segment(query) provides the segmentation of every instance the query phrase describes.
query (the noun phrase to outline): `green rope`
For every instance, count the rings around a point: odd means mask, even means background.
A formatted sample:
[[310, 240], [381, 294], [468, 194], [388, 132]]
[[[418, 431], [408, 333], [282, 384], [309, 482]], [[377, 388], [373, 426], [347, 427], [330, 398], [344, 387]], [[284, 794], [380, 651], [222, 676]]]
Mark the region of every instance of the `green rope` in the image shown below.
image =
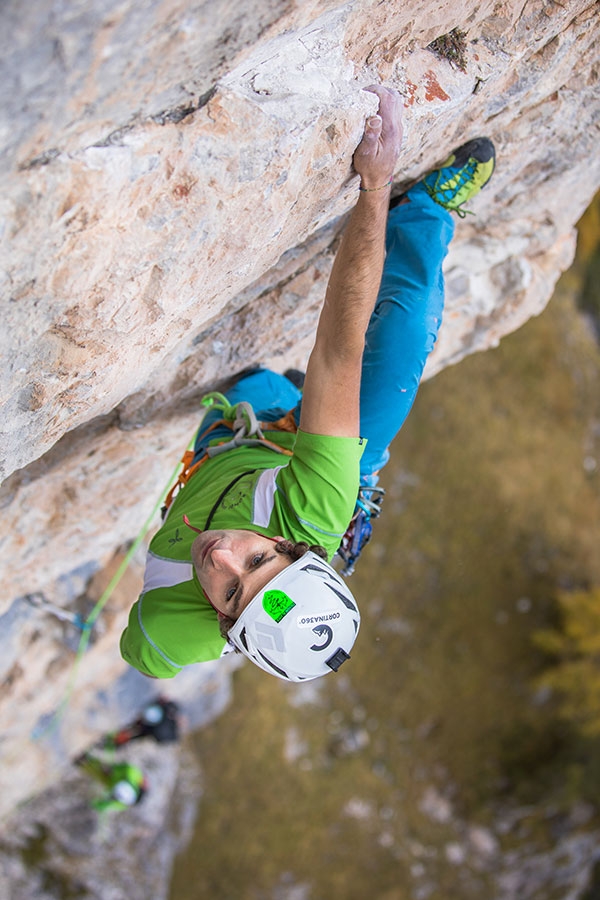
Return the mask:
[[[65, 693], [57, 709], [46, 724], [35, 730], [32, 736], [34, 740], [38, 740], [55, 730], [64, 715], [72, 697], [77, 677], [82, 660], [91, 638], [91, 632], [98, 618], [126, 571], [134, 555], [144, 539], [162, 505], [171, 485], [176, 478], [180, 467], [178, 463], [153, 508], [109, 583], [90, 613], [80, 626], [82, 631], [73, 665]], [[191, 449], [194, 443], [194, 437], [188, 445], [187, 449]]]
[[234, 410], [235, 406], [231, 404], [225, 395], [219, 392], [215, 391], [204, 395], [200, 402], [204, 406], [209, 409], [212, 408], [223, 411], [230, 410]]

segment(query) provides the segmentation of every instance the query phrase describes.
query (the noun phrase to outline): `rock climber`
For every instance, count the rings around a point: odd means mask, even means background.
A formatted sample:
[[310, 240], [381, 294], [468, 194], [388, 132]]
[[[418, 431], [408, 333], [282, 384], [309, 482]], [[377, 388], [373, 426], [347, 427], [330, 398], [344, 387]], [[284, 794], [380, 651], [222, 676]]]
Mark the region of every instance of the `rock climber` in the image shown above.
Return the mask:
[[147, 789], [147, 783], [143, 773], [140, 768], [127, 762], [118, 762], [108, 763], [89, 753], [85, 753], [76, 760], [76, 764], [87, 774], [102, 785], [105, 789], [105, 793], [100, 797], [93, 800], [91, 805], [99, 812], [104, 812], [122, 810], [135, 805], [141, 801]]
[[145, 707], [139, 717], [129, 725], [106, 736], [102, 742], [103, 749], [111, 749], [145, 737], [150, 737], [159, 743], [169, 743], [176, 742], [179, 738], [179, 705], [175, 702], [159, 695]]
[[133, 608], [121, 640], [122, 656], [143, 674], [170, 678], [190, 663], [214, 659], [235, 648], [264, 670], [289, 681], [303, 681], [337, 670], [348, 658], [361, 622], [358, 607], [343, 578], [330, 564], [356, 512], [376, 507], [378, 474], [389, 457], [388, 447], [411, 409], [427, 357], [433, 348], [441, 322], [444, 296], [442, 266], [454, 229], [451, 210], [465, 216], [463, 206], [490, 180], [495, 164], [494, 146], [488, 138], [473, 139], [453, 152], [444, 163], [401, 196], [390, 201], [392, 180], [402, 140], [400, 96], [390, 88], [371, 86], [379, 101], [378, 114], [367, 119], [363, 136], [352, 157], [360, 182], [358, 196], [334, 262], [301, 393], [288, 377], [261, 368], [241, 378], [226, 395], [210, 394], [202, 402], [213, 407], [203, 420], [177, 494], [169, 506], [166, 519], [149, 546], [143, 591]]

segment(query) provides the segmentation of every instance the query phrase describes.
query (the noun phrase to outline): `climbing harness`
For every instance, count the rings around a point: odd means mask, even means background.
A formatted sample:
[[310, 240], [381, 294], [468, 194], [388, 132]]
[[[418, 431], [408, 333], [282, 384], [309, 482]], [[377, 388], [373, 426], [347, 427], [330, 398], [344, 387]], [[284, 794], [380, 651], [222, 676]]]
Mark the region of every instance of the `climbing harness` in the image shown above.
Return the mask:
[[232, 438], [207, 448], [203, 456], [194, 463], [195, 451], [187, 448], [180, 461], [184, 465], [175, 483], [168, 493], [161, 511], [163, 521], [176, 495], [205, 462], [225, 452], [244, 446], [263, 446], [280, 454], [292, 457], [292, 452], [265, 437], [263, 429], [279, 431], [295, 432], [296, 428], [292, 412], [274, 422], [259, 422], [252, 406], [248, 401], [241, 401], [234, 405], [220, 392], [211, 392], [202, 398], [201, 405], [209, 409], [214, 409], [222, 412], [222, 418], [211, 424], [201, 435], [202, 441], [217, 427], [224, 425], [230, 428], [233, 432]]
[[385, 493], [384, 489], [376, 487], [360, 486], [354, 515], [343, 537], [336, 555], [340, 558], [344, 565], [340, 572], [345, 578], [353, 574], [356, 563], [362, 551], [371, 538], [372, 534], [372, 527], [371, 520], [379, 517]]
[[[183, 470], [168, 494], [161, 512], [163, 520], [176, 494], [206, 461], [229, 450], [244, 446], [262, 445], [291, 457], [292, 453], [265, 438], [263, 429], [296, 433], [297, 429], [292, 410], [275, 422], [262, 422], [258, 420], [251, 404], [243, 400], [233, 406], [224, 395], [218, 392], [213, 392], [204, 396], [201, 401], [203, 406], [220, 410], [224, 416], [212, 424], [201, 436], [203, 441], [217, 426], [226, 425], [235, 433], [231, 439], [209, 447], [201, 459], [194, 463], [194, 451], [187, 450], [182, 457]], [[371, 520], [379, 517], [385, 492], [381, 487], [360, 486], [354, 513], [336, 554], [344, 565], [340, 573], [347, 578], [354, 572], [356, 563], [362, 551], [371, 538], [372, 532]], [[239, 475], [226, 487], [224, 492], [215, 503], [203, 530], [208, 530], [214, 514], [225, 494], [243, 475], [252, 473], [244, 472]]]

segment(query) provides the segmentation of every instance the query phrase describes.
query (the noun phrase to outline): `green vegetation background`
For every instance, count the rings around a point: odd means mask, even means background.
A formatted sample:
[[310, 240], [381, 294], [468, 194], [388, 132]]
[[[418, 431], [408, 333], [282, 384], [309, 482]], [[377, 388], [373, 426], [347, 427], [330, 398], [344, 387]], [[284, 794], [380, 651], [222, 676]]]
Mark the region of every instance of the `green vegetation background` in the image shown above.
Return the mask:
[[[285, 686], [246, 664], [235, 678], [233, 706], [218, 722], [193, 737], [206, 779], [194, 841], [176, 863], [171, 895], [178, 900], [298, 897], [313, 900], [405, 900], [428, 879], [430, 900], [489, 897], [495, 856], [488, 846], [486, 866], [468, 853], [459, 867], [448, 848], [460, 846], [468, 827], [483, 826], [503, 850], [552, 846], [551, 810], [565, 813], [581, 800], [594, 804], [600, 792], [600, 762], [596, 699], [600, 698], [599, 641], [583, 641], [600, 619], [600, 489], [600, 355], [592, 318], [599, 315], [600, 207], [597, 201], [582, 220], [576, 265], [563, 277], [549, 308], [492, 351], [472, 356], [423, 385], [381, 481], [388, 491], [383, 513], [351, 584], [361, 603], [364, 623], [350, 664], [316, 686]], [[583, 659], [586, 682], [595, 676], [597, 690], [578, 693], [568, 666]], [[498, 827], [511, 810], [529, 808], [526, 828]]]

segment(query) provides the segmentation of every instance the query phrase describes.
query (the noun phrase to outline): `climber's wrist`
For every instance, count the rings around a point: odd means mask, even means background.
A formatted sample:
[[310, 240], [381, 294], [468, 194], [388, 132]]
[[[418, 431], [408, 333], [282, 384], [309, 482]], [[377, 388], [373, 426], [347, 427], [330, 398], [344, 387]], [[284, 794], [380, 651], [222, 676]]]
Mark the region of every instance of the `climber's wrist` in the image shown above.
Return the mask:
[[388, 180], [378, 186], [374, 186], [374, 180], [367, 179], [367, 180], [361, 178], [361, 181], [358, 190], [362, 193], [373, 193], [377, 192], [390, 191], [393, 183], [391, 175]]

